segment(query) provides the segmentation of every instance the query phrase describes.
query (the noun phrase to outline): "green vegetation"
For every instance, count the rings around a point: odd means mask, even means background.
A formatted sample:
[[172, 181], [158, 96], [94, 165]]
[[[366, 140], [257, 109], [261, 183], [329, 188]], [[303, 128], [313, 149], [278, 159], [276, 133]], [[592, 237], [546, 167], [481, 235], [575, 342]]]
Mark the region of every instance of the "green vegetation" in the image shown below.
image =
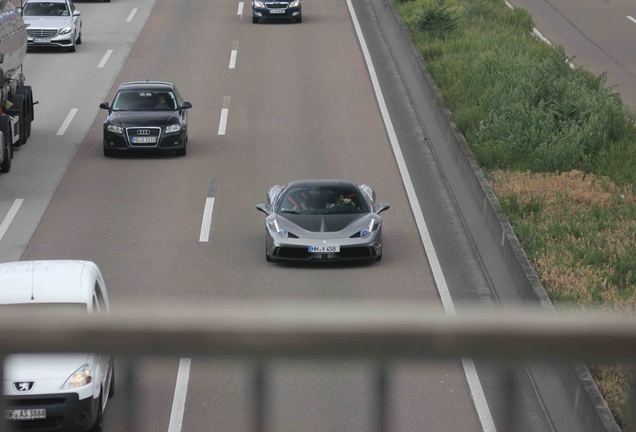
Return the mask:
[[[596, 305], [606, 308], [636, 309], [636, 131], [633, 114], [606, 83], [604, 76], [597, 77], [581, 68], [571, 67], [564, 51], [535, 40], [530, 34], [533, 24], [526, 11], [506, 9], [502, 0], [394, 0], [449, 109], [480, 163], [490, 174], [495, 191], [521, 242], [553, 301], [581, 306]], [[624, 425], [629, 381], [628, 369], [618, 366], [592, 367], [593, 373], [619, 424]]]
[[597, 77], [581, 68], [570, 68], [563, 50], [546, 45], [531, 37], [532, 23], [527, 13], [519, 9], [511, 11], [499, 0], [402, 0], [397, 7], [411, 31], [415, 44], [420, 50], [459, 128], [464, 134], [481, 164], [488, 169], [532, 170], [538, 172], [568, 171], [574, 169], [608, 176], [617, 182], [636, 185], [636, 134], [633, 115], [612, 90], [607, 88], [604, 76]]

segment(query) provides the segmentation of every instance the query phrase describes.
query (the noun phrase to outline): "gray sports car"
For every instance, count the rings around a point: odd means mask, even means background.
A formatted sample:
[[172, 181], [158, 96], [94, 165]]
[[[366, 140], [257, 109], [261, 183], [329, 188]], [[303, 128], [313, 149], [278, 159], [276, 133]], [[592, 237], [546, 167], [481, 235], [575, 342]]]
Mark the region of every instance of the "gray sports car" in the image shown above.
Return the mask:
[[266, 214], [266, 260], [271, 261], [295, 261], [318, 262], [345, 261], [369, 261], [380, 260], [382, 256], [382, 220], [379, 214], [389, 208], [389, 204], [375, 203], [375, 194], [371, 187], [341, 180], [307, 180], [293, 182], [283, 186], [277, 185], [270, 188], [267, 194], [267, 203], [256, 205], [257, 209]]

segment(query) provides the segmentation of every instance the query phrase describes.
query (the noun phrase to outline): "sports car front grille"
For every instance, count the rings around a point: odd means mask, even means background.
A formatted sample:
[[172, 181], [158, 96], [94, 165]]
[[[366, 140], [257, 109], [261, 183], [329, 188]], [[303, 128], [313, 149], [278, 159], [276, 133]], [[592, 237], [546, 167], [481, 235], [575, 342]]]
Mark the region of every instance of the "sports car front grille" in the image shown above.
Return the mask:
[[370, 258], [372, 255], [372, 249], [369, 247], [343, 247], [338, 254], [339, 257], [343, 259], [357, 259]]
[[27, 33], [29, 37], [47, 38], [51, 38], [57, 35], [59, 30], [55, 29], [27, 29]]

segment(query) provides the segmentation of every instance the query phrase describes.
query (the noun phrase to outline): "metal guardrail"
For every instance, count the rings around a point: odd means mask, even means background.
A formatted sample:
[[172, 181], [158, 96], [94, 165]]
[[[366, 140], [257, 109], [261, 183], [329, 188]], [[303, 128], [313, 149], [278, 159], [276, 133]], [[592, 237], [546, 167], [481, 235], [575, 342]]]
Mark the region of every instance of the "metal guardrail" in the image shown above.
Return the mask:
[[[632, 315], [566, 312], [559, 313], [533, 309], [465, 309], [456, 316], [445, 316], [440, 309], [423, 309], [420, 304], [300, 303], [227, 303], [204, 307], [121, 309], [106, 316], [76, 314], [61, 316], [4, 312], [0, 316], [0, 357], [13, 353], [107, 352], [124, 357], [124, 368], [129, 388], [124, 392], [130, 412], [134, 412], [136, 367], [133, 356], [199, 356], [244, 358], [253, 362], [252, 382], [254, 431], [266, 432], [267, 362], [283, 358], [362, 359], [377, 364], [375, 376], [375, 407], [377, 431], [389, 432], [389, 371], [392, 361], [438, 358], [487, 358], [517, 363], [530, 360], [625, 361], [632, 362], [636, 357], [636, 317]], [[514, 377], [510, 371], [509, 384], [508, 393], [514, 393]], [[140, 431], [131, 417], [128, 422], [129, 431]]]

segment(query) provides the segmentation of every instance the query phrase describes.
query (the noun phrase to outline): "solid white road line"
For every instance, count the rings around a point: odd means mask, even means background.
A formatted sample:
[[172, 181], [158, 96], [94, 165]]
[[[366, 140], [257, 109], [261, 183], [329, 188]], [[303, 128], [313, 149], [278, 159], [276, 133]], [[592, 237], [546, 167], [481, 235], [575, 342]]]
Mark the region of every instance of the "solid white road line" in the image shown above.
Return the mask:
[[200, 232], [199, 242], [207, 243], [209, 240], [211, 228], [213, 211], [215, 201], [215, 197], [207, 197], [205, 203]]
[[227, 122], [228, 118], [229, 110], [228, 108], [222, 108], [221, 113], [219, 124], [218, 133], [218, 135], [224, 135], [226, 134]]
[[634, 23], [636, 23], [636, 18], [635, 18], [631, 16], [626, 16], [626, 18]]
[[177, 377], [169, 423], [168, 432], [181, 432], [187, 394], [187, 390], [189, 381], [191, 362], [191, 358], [181, 358], [179, 364]]
[[[451, 296], [424, 217], [393, 125], [388, 110], [370, 54], [355, 11], [352, 4], [352, 0], [346, 0], [347, 4], [367, 67], [376, 97], [398, 168], [400, 172], [422, 243], [429, 261], [444, 310], [449, 315], [456, 315], [455, 307]], [[484, 432], [496, 432], [496, 428], [478, 376], [473, 363], [471, 359], [463, 359], [462, 363], [474, 405], [481, 425]]]
[[244, 2], [239, 2], [238, 4], [237, 15], [241, 16], [241, 18], [242, 18], [244, 6]]
[[235, 69], [236, 65], [237, 53], [238, 52], [237, 49], [232, 49], [230, 59], [229, 65], [229, 69]]
[[10, 208], [8, 212], [0, 225], [0, 242], [2, 240], [8, 230], [9, 227], [23, 203], [25, 199], [16, 199]]
[[102, 58], [97, 67], [99, 69], [103, 69], [106, 64], [111, 56], [113, 52], [113, 49], [108, 49]]
[[544, 36], [536, 27], [533, 27], [533, 34], [540, 39], [540, 40], [549, 45], [552, 45], [551, 41]]
[[78, 111], [78, 108], [72, 108], [67, 116], [58, 130], [56, 135], [60, 136], [64, 134]]
[[130, 13], [126, 19], [126, 22], [131, 22], [135, 16], [138, 10], [137, 8], [133, 8]]

